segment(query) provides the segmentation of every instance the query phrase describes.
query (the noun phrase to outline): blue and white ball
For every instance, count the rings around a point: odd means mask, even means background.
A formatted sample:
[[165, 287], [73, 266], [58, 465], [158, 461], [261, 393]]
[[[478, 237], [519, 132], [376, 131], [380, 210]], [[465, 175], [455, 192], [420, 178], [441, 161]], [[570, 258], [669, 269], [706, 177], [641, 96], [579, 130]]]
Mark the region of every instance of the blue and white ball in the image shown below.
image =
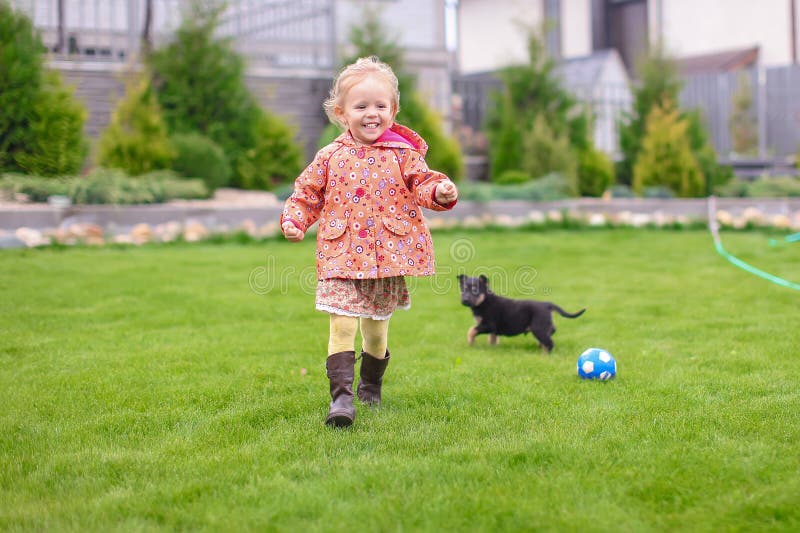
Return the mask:
[[584, 379], [606, 381], [615, 378], [617, 367], [614, 357], [606, 350], [599, 348], [589, 348], [580, 355], [577, 362], [577, 371], [579, 378]]

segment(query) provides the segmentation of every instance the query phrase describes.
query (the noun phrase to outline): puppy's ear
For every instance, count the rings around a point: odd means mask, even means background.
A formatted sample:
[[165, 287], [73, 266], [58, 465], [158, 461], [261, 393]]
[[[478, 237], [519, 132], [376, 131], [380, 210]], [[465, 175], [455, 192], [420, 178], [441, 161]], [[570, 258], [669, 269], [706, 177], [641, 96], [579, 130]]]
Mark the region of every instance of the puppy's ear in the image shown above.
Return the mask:
[[463, 282], [463, 280], [465, 276], [464, 274], [459, 274], [457, 277], [458, 280]]
[[488, 284], [488, 279], [486, 275], [481, 274], [479, 277], [480, 280], [485, 283]]

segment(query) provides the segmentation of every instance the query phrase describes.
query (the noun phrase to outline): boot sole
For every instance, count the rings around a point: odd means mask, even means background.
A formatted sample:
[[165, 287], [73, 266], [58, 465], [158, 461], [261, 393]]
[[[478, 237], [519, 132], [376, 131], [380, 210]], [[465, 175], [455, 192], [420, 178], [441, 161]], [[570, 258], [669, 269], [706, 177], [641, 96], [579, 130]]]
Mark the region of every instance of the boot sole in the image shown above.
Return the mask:
[[336, 427], [347, 427], [353, 424], [353, 419], [345, 415], [335, 415], [329, 416], [326, 420], [326, 425]]

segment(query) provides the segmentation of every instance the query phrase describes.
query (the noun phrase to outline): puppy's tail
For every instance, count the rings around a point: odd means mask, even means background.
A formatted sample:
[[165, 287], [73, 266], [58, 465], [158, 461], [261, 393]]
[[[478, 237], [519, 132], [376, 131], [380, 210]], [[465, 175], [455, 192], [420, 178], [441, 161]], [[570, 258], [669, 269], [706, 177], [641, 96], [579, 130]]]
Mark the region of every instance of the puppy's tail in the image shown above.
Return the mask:
[[556, 311], [561, 315], [568, 318], [576, 318], [582, 315], [586, 310], [585, 308], [573, 314], [567, 312], [554, 303], [549, 303], [550, 309], [552, 311]]

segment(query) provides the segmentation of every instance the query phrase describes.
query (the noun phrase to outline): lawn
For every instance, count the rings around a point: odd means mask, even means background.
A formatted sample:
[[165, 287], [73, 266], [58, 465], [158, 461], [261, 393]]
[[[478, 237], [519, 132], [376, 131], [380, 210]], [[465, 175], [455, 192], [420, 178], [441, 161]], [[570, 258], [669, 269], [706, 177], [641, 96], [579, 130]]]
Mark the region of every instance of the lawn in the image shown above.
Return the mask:
[[[354, 427], [338, 431], [322, 425], [329, 400], [324, 369], [328, 317], [313, 310], [313, 242], [214, 243], [2, 251], [0, 261], [0, 529], [14, 531], [495, 531], [748, 531], [800, 530], [800, 294], [740, 270], [716, 254], [707, 231], [621, 230], [435, 232], [439, 276], [411, 281], [412, 310], [395, 314], [390, 331], [391, 362], [385, 378], [383, 407], [374, 411], [360, 405]], [[473, 347], [465, 342], [472, 314], [458, 302], [456, 274], [486, 273], [499, 294], [553, 300], [569, 311], [589, 309], [575, 321], [556, 316], [555, 351], [541, 354], [530, 335], [504, 339], [492, 347], [483, 335]], [[753, 265], [793, 281], [800, 281], [800, 243], [771, 246], [767, 234], [724, 233], [725, 248]], [[617, 357], [618, 377], [610, 383], [583, 382], [576, 375], [576, 357], [589, 346], [605, 347]]]

